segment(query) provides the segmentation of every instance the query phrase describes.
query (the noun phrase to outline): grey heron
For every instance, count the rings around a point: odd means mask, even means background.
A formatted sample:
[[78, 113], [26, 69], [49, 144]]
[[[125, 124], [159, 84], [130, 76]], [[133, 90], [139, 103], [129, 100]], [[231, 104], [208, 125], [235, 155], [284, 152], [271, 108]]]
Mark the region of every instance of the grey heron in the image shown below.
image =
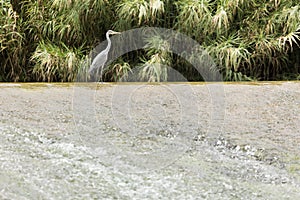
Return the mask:
[[116, 32], [111, 30], [108, 30], [106, 34], [106, 36], [108, 43], [106, 49], [105, 49], [101, 52], [94, 58], [92, 63], [88, 72], [89, 72], [90, 75], [96, 68], [97, 70], [97, 75], [99, 71], [99, 68], [101, 68], [101, 69], [100, 73], [101, 71], [100, 78], [102, 82], [102, 74], [103, 68], [107, 60], [109, 51], [111, 47], [111, 41], [109, 37], [111, 35], [117, 34], [121, 34], [120, 32]]

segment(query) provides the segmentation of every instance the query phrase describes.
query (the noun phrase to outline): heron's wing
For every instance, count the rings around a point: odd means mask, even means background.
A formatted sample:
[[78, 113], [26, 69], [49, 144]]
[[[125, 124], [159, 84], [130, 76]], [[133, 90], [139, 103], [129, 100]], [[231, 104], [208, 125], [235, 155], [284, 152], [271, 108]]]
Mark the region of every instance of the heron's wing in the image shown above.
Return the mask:
[[99, 53], [94, 59], [90, 67], [89, 72], [91, 72], [96, 69], [100, 67], [104, 66], [105, 62], [106, 64], [107, 58], [107, 54], [109, 54], [105, 51], [103, 51]]

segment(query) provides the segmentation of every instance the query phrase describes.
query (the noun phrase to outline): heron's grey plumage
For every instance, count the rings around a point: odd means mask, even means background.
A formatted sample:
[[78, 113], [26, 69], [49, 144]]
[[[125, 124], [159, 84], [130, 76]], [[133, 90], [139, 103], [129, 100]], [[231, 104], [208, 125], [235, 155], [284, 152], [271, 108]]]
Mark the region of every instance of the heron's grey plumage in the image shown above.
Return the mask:
[[94, 70], [97, 70], [97, 75], [100, 68], [101, 71], [100, 77], [102, 80], [102, 71], [105, 64], [107, 60], [109, 51], [111, 47], [111, 41], [109, 37], [109, 35], [117, 34], [121, 34], [118, 32], [114, 32], [116, 31], [109, 30], [108, 32], [107, 30], [106, 36], [108, 43], [107, 47], [95, 57], [92, 63], [88, 72], [89, 72], [90, 75]]

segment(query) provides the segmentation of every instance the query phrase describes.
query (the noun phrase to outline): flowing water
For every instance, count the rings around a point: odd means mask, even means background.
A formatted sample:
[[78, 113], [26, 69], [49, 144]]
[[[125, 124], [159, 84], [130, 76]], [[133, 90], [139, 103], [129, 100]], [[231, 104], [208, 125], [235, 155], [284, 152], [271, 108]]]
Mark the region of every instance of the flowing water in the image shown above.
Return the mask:
[[23, 84], [0, 84], [0, 199], [300, 199], [300, 151], [299, 147], [300, 135], [300, 82], [263, 82], [250, 84], [190, 83], [146, 84], [141, 83], [111, 84], [82, 83], [62, 84], [31, 83]]

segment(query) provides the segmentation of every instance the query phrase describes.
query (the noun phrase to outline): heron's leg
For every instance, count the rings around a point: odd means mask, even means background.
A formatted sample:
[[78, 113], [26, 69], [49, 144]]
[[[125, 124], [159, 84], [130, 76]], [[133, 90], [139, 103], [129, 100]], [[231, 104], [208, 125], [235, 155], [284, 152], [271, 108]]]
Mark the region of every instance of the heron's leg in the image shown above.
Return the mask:
[[98, 82], [99, 70], [99, 68], [97, 68], [95, 77], [95, 81]]
[[103, 70], [104, 64], [102, 67], [101, 65], [100, 78], [101, 83], [103, 83], [102, 74], [103, 76]]

